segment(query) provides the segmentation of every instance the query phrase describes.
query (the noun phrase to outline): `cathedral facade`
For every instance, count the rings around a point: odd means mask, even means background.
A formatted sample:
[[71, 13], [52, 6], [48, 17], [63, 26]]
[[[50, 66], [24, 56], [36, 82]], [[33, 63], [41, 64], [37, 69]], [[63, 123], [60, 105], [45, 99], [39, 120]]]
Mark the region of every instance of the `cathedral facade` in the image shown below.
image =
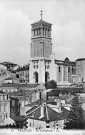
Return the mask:
[[30, 47], [31, 55], [29, 61], [29, 83], [45, 83], [51, 80], [55, 80], [57, 83], [58, 84], [71, 84], [75, 82], [76, 72], [76, 63], [72, 61], [71, 61], [67, 58], [63, 61], [64, 60], [59, 60], [55, 59], [55, 54], [52, 53], [52, 39], [51, 34], [52, 28], [52, 24], [49, 23], [45, 21], [41, 19], [41, 20], [32, 24], [31, 25], [31, 43]]

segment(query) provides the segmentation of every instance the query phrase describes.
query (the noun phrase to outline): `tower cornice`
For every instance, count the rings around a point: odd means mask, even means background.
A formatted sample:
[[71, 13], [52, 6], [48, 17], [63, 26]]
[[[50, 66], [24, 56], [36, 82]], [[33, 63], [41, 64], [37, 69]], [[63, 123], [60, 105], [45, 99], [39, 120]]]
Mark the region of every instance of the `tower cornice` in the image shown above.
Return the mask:
[[41, 20], [36, 22], [35, 22], [31, 24], [32, 28], [33, 26], [37, 26], [43, 24], [44, 24], [48, 26], [52, 26], [52, 24], [47, 22], [43, 20]]

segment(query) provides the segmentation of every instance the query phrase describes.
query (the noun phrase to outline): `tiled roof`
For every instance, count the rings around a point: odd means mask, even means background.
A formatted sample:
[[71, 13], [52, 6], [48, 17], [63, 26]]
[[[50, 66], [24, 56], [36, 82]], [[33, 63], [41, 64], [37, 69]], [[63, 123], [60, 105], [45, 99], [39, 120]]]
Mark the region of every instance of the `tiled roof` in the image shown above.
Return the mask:
[[17, 90], [19, 91], [10, 92], [9, 95], [12, 96], [23, 96], [27, 97], [33, 92], [29, 90], [30, 91], [26, 90], [28, 91], [24, 90]]
[[69, 92], [67, 93], [72, 92], [85, 92], [84, 89], [85, 88], [80, 87], [82, 88], [76, 87], [77, 88], [69, 87], [62, 87], [64, 88], [60, 87], [62, 88], [56, 88], [56, 89], [46, 93], [50, 96], [57, 96], [59, 94], [57, 93], [64, 92]]
[[[69, 111], [67, 109], [63, 108], [62, 107], [62, 111], [63, 112], [59, 113], [55, 111], [51, 108], [47, 106], [48, 113], [49, 121], [62, 120], [66, 119], [67, 116]], [[46, 117], [42, 118], [44, 120], [47, 118], [44, 118]]]
[[60, 101], [61, 100], [64, 100], [69, 101], [73, 99], [75, 97], [72, 95], [63, 95], [59, 96]]
[[36, 106], [36, 105], [31, 108], [31, 109], [26, 112], [27, 114], [33, 111], [39, 107], [40, 106]]
[[38, 85], [36, 84], [25, 84], [21, 83], [23, 84], [17, 83], [4, 83], [0, 86], [3, 87], [19, 87], [30, 88], [34, 88]]
[[62, 111], [60, 112], [55, 111], [54, 109], [46, 104], [44, 107], [44, 115], [45, 116], [41, 117], [41, 107], [42, 105], [34, 107], [35, 108], [32, 108], [28, 111], [27, 116], [28, 118], [31, 117], [34, 119], [35, 118], [36, 119], [40, 119], [44, 121], [48, 121], [46, 120], [53, 121], [57, 121], [55, 120], [59, 121], [57, 120], [62, 120], [66, 119], [67, 116], [69, 111], [66, 109], [62, 107]]
[[33, 107], [41, 104], [45, 102], [45, 99], [40, 99], [38, 100], [37, 100], [33, 102], [30, 103], [32, 104], [28, 104], [24, 106], [29, 106]]
[[76, 66], [76, 62], [72, 61], [63, 60], [65, 61], [61, 60], [59, 60], [55, 59], [55, 63], [59, 65], [66, 65], [70, 66], [68, 65]]
[[38, 20], [40, 21], [35, 22], [32, 24], [30, 25], [34, 25], [44, 23], [49, 25], [53, 25], [43, 20]]
[[9, 77], [4, 80], [10, 80], [17, 79], [18, 81], [18, 78], [14, 77]]
[[81, 61], [85, 60], [85, 58], [80, 58], [75, 61]]

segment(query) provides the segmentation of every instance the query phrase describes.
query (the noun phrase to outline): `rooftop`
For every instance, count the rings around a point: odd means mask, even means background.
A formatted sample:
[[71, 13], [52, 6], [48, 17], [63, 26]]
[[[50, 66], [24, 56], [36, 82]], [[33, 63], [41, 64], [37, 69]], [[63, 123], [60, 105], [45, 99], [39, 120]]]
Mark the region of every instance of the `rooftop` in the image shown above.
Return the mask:
[[11, 96], [20, 97], [18, 96], [22, 97], [26, 97], [30, 96], [33, 91], [27, 90], [28, 91], [24, 90], [17, 90], [19, 91], [10, 92], [9, 95]]
[[43, 24], [50, 25], [51, 27], [52, 24], [47, 22], [43, 20], [40, 20], [31, 24], [33, 26], [34, 25], [38, 25], [42, 23]]
[[42, 105], [31, 108], [28, 112], [27, 110], [27, 118], [39, 119], [40, 120], [47, 121], [48, 119], [49, 123], [51, 121], [55, 121], [58, 120], [56, 121], [60, 120], [64, 120], [67, 116], [69, 111], [66, 109], [64, 108], [63, 107], [61, 112], [58, 112], [55, 110], [50, 106], [48, 105], [50, 104], [45, 104], [44, 107], [44, 115], [45, 116], [41, 117], [41, 109], [40, 109]]
[[65, 65], [69, 65], [76, 66], [76, 62], [74, 61], [70, 61], [70, 60], [66, 58], [65, 60], [59, 60], [55, 59], [55, 63], [59, 64], [57, 65], [63, 65], [61, 64]]
[[39, 84], [29, 84], [17, 83], [3, 83], [0, 87], [15, 87], [20, 88], [21, 87], [30, 88], [34, 88]]
[[19, 78], [13, 77], [9, 77], [4, 80], [10, 80], [17, 79]]
[[85, 60], [85, 58], [80, 58], [75, 61], [81, 61]]
[[73, 93], [77, 93], [75, 92], [79, 93], [77, 92], [82, 93], [82, 92], [85, 93], [84, 88], [82, 87], [60, 87], [62, 88], [57, 88], [49, 92], [47, 92], [48, 96], [58, 96], [59, 93], [66, 93], [64, 92], [70, 93], [68, 92]]

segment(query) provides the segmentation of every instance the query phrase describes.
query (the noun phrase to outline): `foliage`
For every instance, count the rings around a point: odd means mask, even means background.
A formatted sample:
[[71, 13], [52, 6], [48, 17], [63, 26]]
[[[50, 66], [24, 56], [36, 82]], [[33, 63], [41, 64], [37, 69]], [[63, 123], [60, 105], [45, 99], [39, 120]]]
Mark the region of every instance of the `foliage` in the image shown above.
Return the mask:
[[53, 80], [50, 81], [45, 84], [46, 89], [55, 89], [57, 87], [57, 83]]
[[74, 98], [71, 106], [70, 111], [68, 115], [66, 123], [64, 124], [64, 128], [67, 129], [85, 129], [85, 123], [83, 110], [80, 102], [79, 99], [78, 95], [76, 94]]

